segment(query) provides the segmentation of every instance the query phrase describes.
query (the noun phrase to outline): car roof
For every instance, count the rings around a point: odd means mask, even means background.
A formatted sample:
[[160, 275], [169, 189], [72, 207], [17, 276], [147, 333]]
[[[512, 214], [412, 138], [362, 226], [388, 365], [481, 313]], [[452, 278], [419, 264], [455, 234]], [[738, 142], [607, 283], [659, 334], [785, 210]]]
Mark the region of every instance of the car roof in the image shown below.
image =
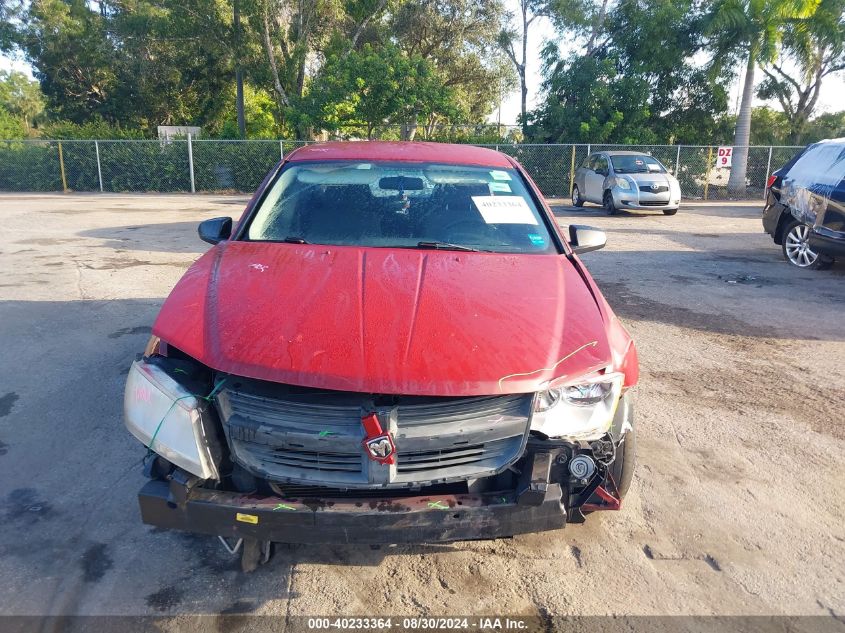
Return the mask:
[[512, 168], [514, 165], [506, 155], [494, 150], [471, 145], [428, 142], [376, 141], [346, 141], [310, 144], [296, 149], [286, 157], [286, 161], [295, 162], [330, 160], [362, 160], [408, 162], [429, 162], [489, 167]]
[[607, 151], [601, 152], [612, 156], [621, 156], [625, 155], [636, 156], [647, 156], [651, 157], [651, 155], [645, 152], [634, 151], [620, 150], [613, 150], [611, 151]]

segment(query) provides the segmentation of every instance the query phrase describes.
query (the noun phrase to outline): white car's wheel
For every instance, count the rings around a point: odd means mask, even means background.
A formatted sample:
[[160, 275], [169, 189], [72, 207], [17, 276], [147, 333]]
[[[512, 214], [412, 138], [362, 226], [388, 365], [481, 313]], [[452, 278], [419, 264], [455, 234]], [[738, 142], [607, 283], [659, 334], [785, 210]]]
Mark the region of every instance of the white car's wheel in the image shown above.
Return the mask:
[[608, 190], [609, 191], [605, 191], [603, 198], [603, 206], [608, 215], [615, 215], [619, 212], [615, 205], [612, 193]]
[[580, 191], [577, 185], [573, 185], [572, 194], [572, 205], [576, 207], [583, 207], [584, 201], [580, 195]]

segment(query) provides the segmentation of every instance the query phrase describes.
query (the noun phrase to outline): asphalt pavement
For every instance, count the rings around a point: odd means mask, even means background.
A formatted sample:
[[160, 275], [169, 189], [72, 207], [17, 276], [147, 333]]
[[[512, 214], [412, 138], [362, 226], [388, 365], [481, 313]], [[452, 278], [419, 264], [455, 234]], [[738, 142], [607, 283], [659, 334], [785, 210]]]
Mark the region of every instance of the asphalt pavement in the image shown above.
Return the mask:
[[608, 247], [582, 257], [611, 304], [638, 342], [642, 374], [637, 393], [639, 466], [622, 511], [591, 516], [584, 525], [506, 540], [371, 549], [367, 546], [281, 547], [268, 565], [247, 576], [214, 538], [157, 530], [141, 524], [135, 496], [144, 481], [140, 466], [144, 448], [122, 428], [122, 392], [128, 365], [145, 344], [159, 306], [186, 268], [208, 247], [195, 235], [198, 221], [220, 215], [239, 216], [247, 200], [243, 196], [0, 195], [3, 236], [0, 259], [0, 615], [118, 614], [173, 615], [175, 626], [188, 614], [250, 613], [282, 615], [564, 614], [839, 615], [845, 614], [845, 264], [820, 272], [791, 268], [760, 226], [761, 203], [688, 203], [673, 218], [647, 212], [608, 217], [599, 209], [553, 205], [560, 224], [592, 224], [608, 231]]

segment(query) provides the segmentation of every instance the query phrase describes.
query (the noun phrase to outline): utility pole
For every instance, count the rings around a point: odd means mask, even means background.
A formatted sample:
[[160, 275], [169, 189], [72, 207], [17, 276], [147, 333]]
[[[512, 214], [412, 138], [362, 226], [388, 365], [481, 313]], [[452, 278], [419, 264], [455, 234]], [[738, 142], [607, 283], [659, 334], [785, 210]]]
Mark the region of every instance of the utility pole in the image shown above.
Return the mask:
[[237, 120], [239, 132], [241, 138], [246, 138], [246, 130], [244, 109], [243, 76], [241, 65], [241, 30], [240, 21], [239, 0], [233, 0], [233, 19], [235, 54], [236, 95]]

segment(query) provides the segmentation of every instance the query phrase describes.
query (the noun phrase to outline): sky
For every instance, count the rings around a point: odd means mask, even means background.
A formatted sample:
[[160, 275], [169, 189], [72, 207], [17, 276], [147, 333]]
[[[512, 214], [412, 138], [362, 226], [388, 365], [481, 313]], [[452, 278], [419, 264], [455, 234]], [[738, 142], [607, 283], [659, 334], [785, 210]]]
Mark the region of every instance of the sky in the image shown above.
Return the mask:
[[[538, 19], [533, 24], [529, 36], [527, 73], [529, 86], [528, 97], [528, 106], [530, 110], [537, 104], [543, 79], [540, 70], [540, 51], [545, 41], [558, 39], [554, 29], [548, 19]], [[835, 112], [845, 109], [845, 72], [838, 75], [827, 77], [823, 84], [815, 115], [827, 112]], [[515, 125], [520, 111], [520, 97], [518, 88], [503, 100], [501, 107], [501, 124]], [[13, 68], [31, 75], [31, 67], [23, 61], [11, 59], [4, 55], [0, 55], [0, 70], [8, 70]], [[732, 86], [730, 106], [732, 112], [736, 110], [740, 87], [739, 80]], [[506, 6], [516, 14], [519, 7], [518, 0], [505, 0]], [[755, 98], [754, 105], [768, 105], [779, 110], [777, 102], [764, 102]], [[500, 108], [496, 108], [489, 117], [489, 121], [497, 123]]]

